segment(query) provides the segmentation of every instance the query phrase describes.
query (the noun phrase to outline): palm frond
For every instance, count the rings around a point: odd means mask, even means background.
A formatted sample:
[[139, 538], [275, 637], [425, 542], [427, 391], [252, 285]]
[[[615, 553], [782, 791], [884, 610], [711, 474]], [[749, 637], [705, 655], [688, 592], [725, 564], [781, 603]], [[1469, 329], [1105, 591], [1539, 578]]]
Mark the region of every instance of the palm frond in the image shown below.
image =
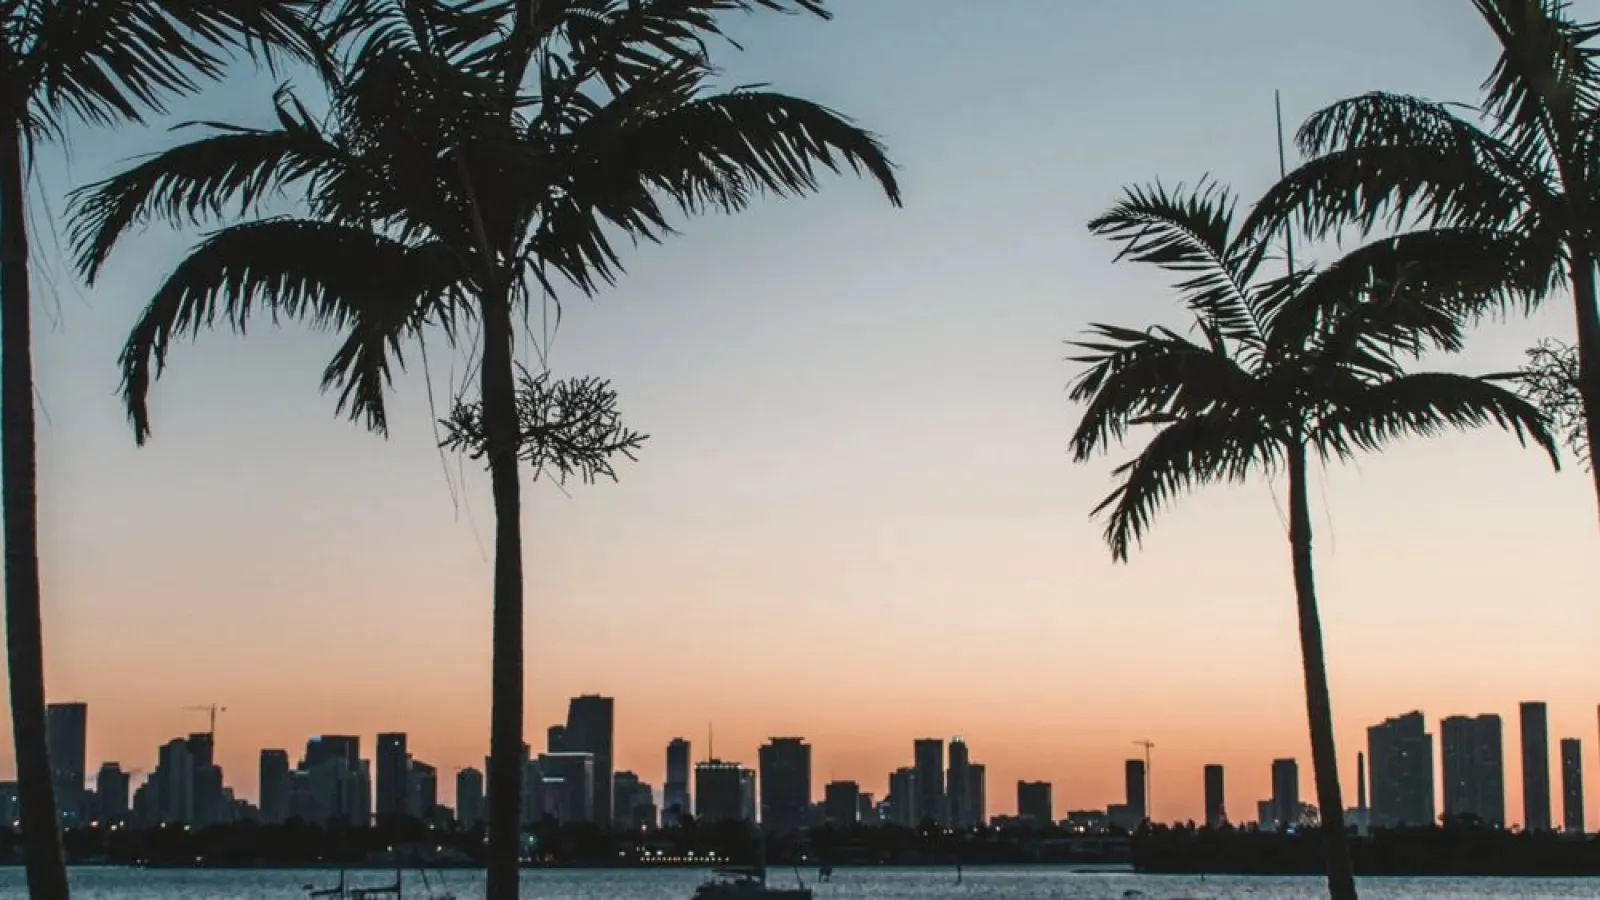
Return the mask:
[[1093, 515], [1106, 514], [1104, 537], [1117, 561], [1127, 561], [1131, 547], [1141, 542], [1151, 526], [1154, 515], [1182, 493], [1202, 485], [1224, 482], [1242, 483], [1256, 470], [1272, 472], [1280, 460], [1283, 446], [1266, 421], [1252, 410], [1221, 409], [1166, 422], [1138, 456], [1113, 470], [1119, 485], [1093, 510]]
[[119, 360], [123, 372], [122, 397], [139, 443], [150, 435], [148, 393], [153, 380], [163, 372], [173, 336], [193, 336], [220, 321], [242, 333], [253, 313], [264, 310], [275, 322], [295, 318], [320, 329], [351, 330], [354, 336], [328, 368], [323, 384], [355, 384], [341, 396], [341, 408], [354, 417], [365, 416], [371, 428], [383, 430], [382, 392], [373, 393], [373, 382], [387, 374], [370, 355], [400, 330], [422, 327], [463, 277], [453, 255], [436, 246], [411, 247], [359, 228], [306, 220], [276, 219], [229, 227], [207, 237], [180, 263], [158, 290], [130, 333]]
[[1412, 373], [1371, 384], [1348, 378], [1326, 389], [1333, 402], [1332, 412], [1315, 422], [1309, 440], [1325, 458], [1351, 456], [1356, 450], [1375, 451], [1400, 438], [1410, 436], [1431, 437], [1453, 429], [1462, 431], [1493, 425], [1514, 435], [1521, 444], [1532, 443], [1546, 452], [1559, 470], [1559, 452], [1547, 418], [1536, 406], [1496, 382], [1515, 376], [1476, 377], [1451, 373]]
[[1069, 345], [1083, 352], [1070, 360], [1087, 366], [1069, 387], [1070, 399], [1088, 404], [1069, 445], [1077, 461], [1086, 461], [1116, 441], [1122, 440], [1131, 425], [1160, 418], [1190, 416], [1220, 408], [1253, 409], [1260, 401], [1252, 376], [1226, 354], [1226, 347], [1198, 345], [1163, 327], [1140, 331], [1106, 325], [1093, 325], [1084, 339]]
[[71, 196], [69, 235], [77, 267], [92, 285], [116, 244], [130, 228], [156, 218], [175, 225], [199, 225], [231, 215], [243, 217], [280, 190], [303, 179], [344, 166], [341, 152], [287, 101], [281, 101], [279, 110], [285, 114], [285, 127], [271, 130], [228, 128], [162, 152], [106, 180], [77, 189]]
[[[1567, 0], [1474, 0], [1474, 5], [1500, 43], [1502, 52], [1484, 85], [1486, 111], [1495, 121], [1497, 134], [1523, 157], [1554, 156], [1578, 165], [1587, 161], [1576, 158], [1583, 130], [1594, 117], [1600, 97], [1600, 68], [1596, 64], [1596, 50], [1587, 43], [1600, 33], [1600, 27], [1590, 23], [1579, 24], [1570, 17], [1571, 5]], [[1567, 173], [1582, 178], [1584, 173]]]
[[311, 33], [310, 17], [318, 5], [314, 0], [62, 0], [41, 5], [20, 71], [37, 123], [56, 129], [66, 115], [97, 125], [142, 121], [148, 111], [164, 112], [168, 97], [195, 92], [202, 83], [218, 78], [233, 51], [271, 58], [277, 52], [317, 63], [321, 61]]
[[1508, 229], [1525, 225], [1524, 220], [1549, 208], [1554, 189], [1551, 171], [1518, 157], [1492, 135], [1458, 115], [1446, 104], [1390, 93], [1371, 93], [1334, 103], [1309, 117], [1296, 138], [1309, 160], [1290, 172], [1259, 199], [1240, 229], [1242, 235], [1256, 239], [1293, 223], [1319, 239], [1351, 224], [1368, 234], [1384, 221], [1404, 221], [1415, 216], [1425, 223]]
[[1228, 338], [1259, 344], [1265, 328], [1250, 284], [1266, 249], [1262, 243], [1239, 242], [1233, 230], [1234, 195], [1216, 182], [1203, 178], [1192, 190], [1181, 184], [1170, 191], [1160, 183], [1126, 188], [1123, 200], [1088, 224], [1091, 232], [1121, 245], [1117, 258], [1155, 265], [1186, 277], [1175, 286], [1183, 302], [1202, 320], [1213, 324]]

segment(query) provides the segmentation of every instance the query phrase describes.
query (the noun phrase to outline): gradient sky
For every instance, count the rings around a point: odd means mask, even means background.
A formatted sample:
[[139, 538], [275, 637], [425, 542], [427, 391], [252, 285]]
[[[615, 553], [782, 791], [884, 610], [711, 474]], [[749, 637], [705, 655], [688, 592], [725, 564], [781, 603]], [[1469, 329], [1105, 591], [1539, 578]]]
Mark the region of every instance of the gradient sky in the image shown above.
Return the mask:
[[[1251, 193], [1275, 176], [1272, 90], [1281, 87], [1290, 125], [1329, 101], [1377, 87], [1470, 101], [1493, 60], [1487, 32], [1464, 0], [1229, 0], [1214, 2], [876, 0], [843, 4], [831, 25], [767, 15], [737, 24], [748, 53], [725, 55], [730, 82], [766, 81], [839, 108], [886, 137], [903, 174], [908, 206], [895, 212], [864, 183], [838, 178], [820, 196], [687, 223], [682, 238], [632, 253], [628, 279], [595, 301], [570, 301], [551, 356], [557, 370], [612, 378], [632, 423], [653, 437], [619, 484], [526, 493], [528, 731], [535, 744], [580, 691], [617, 697], [617, 762], [660, 786], [665, 741], [685, 734], [701, 757], [711, 721], [719, 757], [755, 764], [755, 747], [771, 734], [803, 734], [814, 744], [815, 784], [846, 777], [879, 794], [918, 736], [964, 735], [987, 770], [990, 814], [1013, 811], [1018, 778], [1052, 780], [1058, 810], [1115, 803], [1135, 738], [1155, 741], [1154, 815], [1199, 817], [1203, 763], [1225, 763], [1232, 814], [1252, 820], [1275, 756], [1298, 756], [1309, 797], [1309, 752], [1285, 537], [1268, 484], [1206, 490], [1171, 509], [1129, 565], [1114, 565], [1087, 513], [1110, 488], [1110, 461], [1075, 467], [1063, 449], [1077, 417], [1062, 388], [1074, 372], [1062, 343], [1092, 321], [1182, 324], [1161, 274], [1111, 263], [1113, 249], [1084, 228], [1129, 182], [1214, 175]], [[220, 333], [179, 348], [154, 397], [154, 441], [137, 450], [118, 405], [115, 354], [138, 309], [193, 236], [154, 231], [128, 244], [92, 292], [64, 271], [50, 232], [66, 190], [175, 139], [163, 126], [145, 131], [79, 132], [70, 155], [46, 149], [38, 182], [41, 509], [49, 696], [90, 702], [89, 759], [148, 769], [160, 741], [205, 725], [185, 704], [226, 703], [217, 752], [231, 784], [253, 798], [260, 746], [302, 747], [311, 734], [408, 730], [416, 755], [447, 770], [482, 764], [488, 733], [491, 526], [485, 475], [436, 451], [422, 367], [399, 381], [387, 443], [337, 418], [316, 386], [334, 339], [301, 328], [258, 326], [248, 342]], [[1366, 725], [1398, 712], [1499, 713], [1507, 719], [1508, 811], [1520, 819], [1516, 702], [1548, 700], [1553, 738], [1584, 738], [1591, 823], [1600, 821], [1595, 501], [1582, 474], [1561, 473], [1498, 432], [1412, 443], [1317, 476], [1318, 570], [1347, 799]], [[1504, 370], [1538, 337], [1572, 333], [1564, 299], [1537, 318], [1483, 329], [1458, 368]], [[263, 122], [271, 81], [241, 77], [180, 108], [178, 117]], [[434, 347], [431, 376], [437, 403], [461, 380], [461, 361]]]

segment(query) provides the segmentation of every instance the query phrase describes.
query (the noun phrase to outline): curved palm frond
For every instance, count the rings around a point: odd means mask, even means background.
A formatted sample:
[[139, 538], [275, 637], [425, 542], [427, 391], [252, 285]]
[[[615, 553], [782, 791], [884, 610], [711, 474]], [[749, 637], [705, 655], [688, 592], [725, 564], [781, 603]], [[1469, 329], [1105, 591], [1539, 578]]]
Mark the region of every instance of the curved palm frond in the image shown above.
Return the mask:
[[1166, 422], [1136, 458], [1117, 467], [1113, 473], [1120, 483], [1095, 509], [1092, 515], [1106, 514], [1105, 538], [1116, 560], [1126, 562], [1132, 547], [1142, 541], [1156, 512], [1171, 502], [1177, 494], [1201, 485], [1223, 482], [1241, 483], [1257, 470], [1272, 472], [1281, 459], [1283, 445], [1255, 410], [1219, 409]]
[[40, 5], [21, 70], [35, 123], [56, 130], [66, 114], [96, 125], [143, 120], [148, 111], [164, 112], [166, 98], [193, 92], [204, 82], [220, 77], [232, 49], [271, 60], [279, 53], [320, 64], [320, 54], [309, 22], [318, 0], [66, 0]]
[[1466, 431], [1491, 424], [1511, 433], [1524, 445], [1531, 442], [1546, 452], [1557, 470], [1560, 464], [1557, 443], [1548, 419], [1535, 405], [1496, 383], [1516, 376], [1472, 376], [1450, 373], [1412, 373], [1369, 384], [1350, 377], [1326, 388], [1332, 411], [1315, 422], [1308, 439], [1324, 458], [1348, 458], [1357, 450], [1374, 451], [1403, 436], [1435, 436], [1449, 430]]
[[1202, 321], [1213, 324], [1227, 338], [1259, 346], [1264, 336], [1267, 316], [1263, 300], [1250, 286], [1267, 248], [1263, 242], [1240, 241], [1233, 228], [1234, 197], [1225, 187], [1204, 177], [1192, 190], [1181, 184], [1169, 191], [1162, 184], [1128, 187], [1121, 202], [1088, 223], [1091, 232], [1122, 245], [1116, 258], [1151, 264], [1188, 277], [1175, 286], [1182, 300]]
[[1224, 346], [1200, 346], [1165, 328], [1140, 331], [1107, 325], [1091, 325], [1086, 338], [1069, 345], [1086, 353], [1069, 358], [1088, 367], [1070, 385], [1069, 398], [1088, 405], [1069, 443], [1076, 461], [1085, 461], [1124, 437], [1130, 426], [1177, 416], [1191, 416], [1219, 408], [1254, 409], [1259, 399], [1253, 376], [1228, 355]]
[[[1497, 134], [1523, 158], [1556, 157], [1567, 163], [1588, 163], [1575, 154], [1582, 142], [1582, 132], [1595, 116], [1600, 95], [1600, 66], [1596, 66], [1596, 50], [1586, 44], [1600, 33], [1600, 28], [1591, 23], [1577, 23], [1570, 18], [1570, 3], [1565, 0], [1474, 0], [1474, 5], [1500, 43], [1502, 52], [1484, 85], [1486, 111], [1495, 121]], [[1586, 173], [1563, 173], [1581, 184]]]
[[741, 90], [707, 96], [695, 96], [703, 71], [680, 66], [647, 85], [636, 85], [567, 136], [555, 160], [540, 156], [535, 146], [525, 158], [535, 171], [555, 174], [560, 180], [541, 212], [544, 219], [525, 251], [586, 289], [614, 277], [618, 261], [604, 232], [608, 224], [633, 236], [653, 240], [671, 231], [661, 201], [667, 198], [685, 212], [741, 210], [758, 194], [792, 195], [817, 191], [821, 169], [841, 174], [845, 169], [871, 177], [897, 207], [903, 201], [894, 167], [879, 139], [821, 104], [776, 92]]
[[1417, 217], [1426, 222], [1488, 228], [1514, 228], [1531, 212], [1547, 209], [1556, 192], [1551, 173], [1542, 164], [1517, 157], [1495, 137], [1454, 113], [1448, 104], [1388, 93], [1370, 93], [1333, 104], [1307, 118], [1296, 140], [1310, 160], [1293, 169], [1258, 200], [1239, 232], [1254, 238], [1271, 233], [1293, 221], [1319, 239], [1350, 223], [1369, 234], [1382, 220]]
[[142, 444], [150, 434], [148, 395], [152, 381], [162, 373], [173, 336], [194, 336], [220, 319], [241, 333], [255, 310], [264, 310], [276, 321], [290, 317], [327, 330], [350, 329], [351, 336], [324, 373], [324, 386], [345, 385], [339, 406], [381, 432], [385, 424], [381, 393], [389, 372], [381, 351], [403, 335], [421, 328], [430, 316], [452, 316], [453, 310], [441, 308], [463, 277], [453, 255], [437, 245], [412, 247], [359, 228], [308, 220], [276, 219], [229, 227], [210, 235], [183, 260], [158, 290], [131, 331], [119, 360], [123, 373], [122, 396], [137, 439]]
[[156, 217], [175, 225], [198, 225], [230, 215], [242, 216], [256, 210], [262, 202], [291, 184], [350, 165], [341, 150], [319, 131], [303, 108], [291, 96], [281, 92], [277, 101], [283, 128], [267, 130], [214, 126], [218, 132], [156, 154], [108, 179], [76, 189], [70, 197], [70, 239], [77, 268], [92, 285], [118, 241], [131, 228]]

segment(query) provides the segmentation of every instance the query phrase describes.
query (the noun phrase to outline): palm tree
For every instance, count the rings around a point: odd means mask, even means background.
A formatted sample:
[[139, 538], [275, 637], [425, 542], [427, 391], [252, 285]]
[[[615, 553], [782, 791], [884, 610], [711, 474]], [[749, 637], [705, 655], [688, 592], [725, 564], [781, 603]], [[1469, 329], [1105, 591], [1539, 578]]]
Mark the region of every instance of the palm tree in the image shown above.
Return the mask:
[[31, 295], [27, 189], [32, 156], [39, 145], [61, 136], [70, 124], [112, 125], [140, 122], [171, 96], [190, 93], [221, 74], [232, 50], [305, 49], [301, 28], [311, 0], [37, 0], [0, 0], [0, 179], [0, 423], [8, 674], [29, 890], [33, 898], [67, 897], [68, 889], [46, 746], [41, 597], [38, 552], [36, 448], [31, 347]]
[[287, 91], [277, 97], [280, 126], [270, 129], [224, 128], [137, 165], [78, 196], [74, 237], [81, 268], [91, 280], [128, 226], [150, 217], [203, 222], [238, 208], [253, 215], [263, 199], [290, 187], [306, 201], [300, 215], [234, 222], [206, 237], [160, 287], [131, 334], [122, 358], [127, 406], [139, 439], [149, 434], [146, 394], [173, 337], [222, 320], [238, 328], [257, 309], [341, 330], [347, 337], [325, 373], [325, 386], [340, 388], [340, 408], [380, 432], [385, 428], [383, 395], [403, 344], [440, 325], [447, 340], [469, 321], [482, 330], [478, 408], [496, 518], [488, 897], [515, 898], [523, 720], [523, 603], [514, 322], [542, 295], [595, 291], [621, 274], [617, 236], [657, 241], [671, 233], [671, 211], [740, 210], [762, 195], [794, 195], [818, 190], [820, 169], [867, 172], [898, 205], [899, 187], [879, 140], [826, 107], [765, 89], [714, 90], [707, 41], [719, 34], [719, 15], [758, 8], [823, 14], [821, 0], [543, 0], [348, 0], [329, 32], [345, 65], [327, 84], [331, 110], [324, 125]]
[[[1368, 230], [1386, 219], [1413, 219], [1485, 230], [1520, 248], [1518, 264], [1507, 267], [1506, 278], [1540, 285], [1531, 299], [1537, 302], [1563, 285], [1570, 286], [1576, 321], [1580, 392], [1589, 447], [1600, 441], [1600, 306], [1597, 302], [1596, 266], [1600, 243], [1593, 224], [1600, 202], [1600, 62], [1592, 39], [1600, 34], [1600, 25], [1574, 21], [1567, 0], [1472, 0], [1501, 47], [1501, 55], [1483, 86], [1483, 103], [1477, 108], [1390, 93], [1370, 93], [1336, 103], [1310, 116], [1297, 134], [1297, 144], [1310, 158], [1264, 197], [1243, 231], [1267, 233], [1293, 217], [1319, 236], [1352, 225]], [[1600, 468], [1594, 468], [1595, 490], [1600, 497]]]
[[1380, 448], [1397, 437], [1494, 424], [1555, 454], [1554, 440], [1540, 411], [1492, 379], [1445, 373], [1408, 373], [1401, 364], [1429, 349], [1458, 350], [1467, 312], [1500, 299], [1493, 257], [1476, 266], [1454, 265], [1457, 233], [1424, 231], [1385, 239], [1360, 247], [1322, 269], [1269, 278], [1261, 271], [1269, 245], [1234, 229], [1232, 196], [1212, 182], [1192, 189], [1132, 188], [1119, 204], [1090, 223], [1090, 230], [1122, 245], [1119, 256], [1179, 273], [1177, 293], [1194, 321], [1195, 339], [1163, 326], [1141, 330], [1096, 324], [1076, 346], [1086, 367], [1071, 386], [1071, 397], [1088, 405], [1070, 443], [1076, 459], [1084, 462], [1124, 441], [1133, 426], [1153, 426], [1154, 432], [1138, 456], [1114, 469], [1117, 487], [1094, 511], [1106, 517], [1105, 539], [1119, 562], [1142, 540], [1157, 511], [1189, 487], [1288, 472], [1288, 528], [1317, 797], [1333, 900], [1354, 900], [1356, 893], [1348, 849], [1314, 576], [1308, 466], [1313, 455], [1325, 462]]

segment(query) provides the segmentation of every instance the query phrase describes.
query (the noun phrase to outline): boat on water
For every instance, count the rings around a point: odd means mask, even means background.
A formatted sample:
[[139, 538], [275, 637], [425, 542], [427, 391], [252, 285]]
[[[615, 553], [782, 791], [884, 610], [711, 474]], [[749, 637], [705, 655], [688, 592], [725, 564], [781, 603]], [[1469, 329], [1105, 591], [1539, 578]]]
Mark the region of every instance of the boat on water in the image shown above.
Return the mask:
[[304, 886], [309, 900], [413, 900], [457, 900], [454, 894], [444, 888], [442, 874], [431, 881], [425, 871], [419, 870], [421, 885], [409, 891], [405, 890], [402, 870], [396, 868], [393, 883], [369, 887], [353, 887], [348, 884], [346, 871], [341, 868], [338, 883], [332, 887], [314, 888], [309, 884]]
[[692, 900], [813, 900], [812, 890], [803, 884], [790, 887], [773, 886], [768, 883], [764, 866], [721, 868], [713, 870], [711, 878], [697, 887]]

